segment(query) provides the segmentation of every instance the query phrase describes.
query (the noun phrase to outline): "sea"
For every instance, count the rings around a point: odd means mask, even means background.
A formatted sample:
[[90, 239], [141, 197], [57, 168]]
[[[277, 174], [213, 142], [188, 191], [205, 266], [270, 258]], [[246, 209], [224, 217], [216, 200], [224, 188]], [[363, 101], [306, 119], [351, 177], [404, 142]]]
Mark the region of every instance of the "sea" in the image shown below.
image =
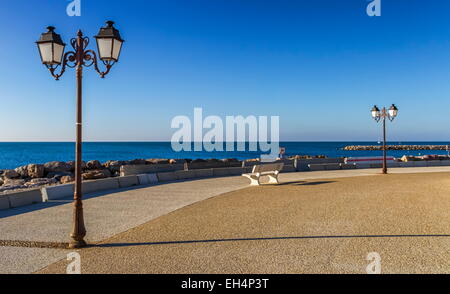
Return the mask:
[[[234, 158], [241, 160], [245, 159], [258, 158], [262, 152], [239, 151], [216, 151], [212, 152], [200, 151], [190, 151], [174, 152], [170, 142], [84, 142], [83, 147], [83, 161], [96, 160], [103, 162], [110, 160], [124, 160], [157, 158], [174, 159], [204, 159], [215, 158], [219, 159]], [[75, 144], [71, 142], [32, 142], [26, 143], [0, 142], [0, 169], [11, 169], [32, 163], [41, 164], [52, 161], [70, 161], [75, 159]], [[348, 145], [379, 145], [379, 142], [280, 142], [280, 147], [284, 147], [286, 151], [285, 156], [304, 155], [309, 155], [313, 156], [320, 155], [331, 157], [376, 156], [381, 155], [381, 151], [345, 151], [341, 149]], [[447, 155], [448, 151], [421, 151], [388, 151], [389, 156], [400, 157], [404, 155], [425, 155], [432, 154]], [[450, 145], [450, 142], [389, 142], [388, 145]]]

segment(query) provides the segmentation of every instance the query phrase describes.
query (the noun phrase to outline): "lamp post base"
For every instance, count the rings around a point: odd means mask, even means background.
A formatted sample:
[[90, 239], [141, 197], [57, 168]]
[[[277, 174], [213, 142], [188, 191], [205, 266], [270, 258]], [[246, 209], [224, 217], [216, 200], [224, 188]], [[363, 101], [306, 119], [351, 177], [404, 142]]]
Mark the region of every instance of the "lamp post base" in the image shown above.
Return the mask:
[[76, 241], [78, 240], [74, 240], [70, 242], [68, 247], [70, 248], [68, 249], [79, 249], [87, 246], [87, 244], [84, 240]]

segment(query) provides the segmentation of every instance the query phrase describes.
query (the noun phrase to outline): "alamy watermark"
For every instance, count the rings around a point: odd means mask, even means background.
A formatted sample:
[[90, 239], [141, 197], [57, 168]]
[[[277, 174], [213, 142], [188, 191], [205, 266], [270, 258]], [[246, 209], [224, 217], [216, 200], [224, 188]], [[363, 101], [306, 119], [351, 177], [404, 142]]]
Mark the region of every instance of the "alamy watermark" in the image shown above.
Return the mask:
[[67, 15], [71, 17], [77, 16], [81, 16], [81, 0], [70, 0], [70, 2], [67, 7], [66, 10]]
[[371, 0], [371, 1], [368, 5], [366, 11], [368, 16], [372, 17], [375, 16], [381, 16], [381, 0]]
[[67, 254], [67, 261], [71, 261], [68, 265], [66, 269], [66, 273], [69, 274], [81, 274], [81, 257], [79, 253], [75, 252], [70, 252], [72, 253]]
[[225, 120], [218, 116], [208, 116], [203, 118], [203, 108], [195, 108], [193, 121], [187, 116], [177, 116], [172, 119], [171, 126], [174, 129], [178, 129], [173, 135], [171, 141], [172, 149], [177, 152], [186, 151], [204, 151], [208, 152], [221, 151], [233, 152], [234, 151], [258, 151], [262, 153], [270, 153], [261, 155], [261, 161], [273, 161], [277, 159], [280, 151], [279, 144], [279, 116], [270, 116], [270, 133], [269, 130], [269, 116], [261, 116], [257, 117], [252, 115], [245, 117], [241, 115], [235, 116], [226, 116]]
[[371, 261], [370, 262], [366, 269], [367, 274], [381, 274], [381, 257], [379, 253], [375, 252], [372, 252], [367, 255], [367, 261]]
[[[70, 3], [67, 5], [66, 12], [68, 16], [72, 17], [77, 16], [81, 16], [81, 0], [69, 0]], [[366, 11], [368, 16], [372, 17], [375, 16], [381, 16], [381, 0], [369, 0], [370, 2], [367, 7]]]

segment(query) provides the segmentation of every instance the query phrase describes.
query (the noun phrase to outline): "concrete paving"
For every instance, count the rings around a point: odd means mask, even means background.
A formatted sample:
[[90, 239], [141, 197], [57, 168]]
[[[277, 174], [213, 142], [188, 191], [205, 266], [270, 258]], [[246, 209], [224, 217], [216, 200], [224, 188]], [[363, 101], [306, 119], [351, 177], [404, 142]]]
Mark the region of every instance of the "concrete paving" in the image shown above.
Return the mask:
[[[86, 239], [92, 244], [101, 241], [192, 204], [209, 198], [248, 187], [248, 180], [242, 177], [227, 177], [170, 183], [136, 189], [121, 190], [110, 193], [104, 193], [89, 195], [84, 202], [85, 218], [88, 234]], [[34, 241], [47, 242], [67, 242], [72, 218], [72, 207], [69, 199], [67, 199], [15, 209], [0, 212], [0, 240]], [[15, 247], [0, 247], [0, 273], [27, 273], [35, 271], [53, 262], [57, 259], [63, 259], [68, 251], [62, 250]], [[379, 170], [346, 170], [342, 171], [329, 171], [282, 174], [280, 178], [282, 182], [293, 182], [301, 180], [352, 177], [379, 174]], [[450, 167], [432, 167], [428, 168], [413, 168], [391, 169], [393, 173], [450, 172]]]
[[[249, 188], [224, 194], [186, 207], [108, 239], [96, 246], [80, 251], [82, 273], [159, 273], [182, 274], [217, 273], [229, 274], [292, 273], [342, 273], [365, 274], [366, 268], [372, 261], [367, 260], [369, 254], [376, 252], [380, 257], [381, 273], [450, 273], [450, 182], [450, 173], [421, 173], [306, 180]], [[64, 273], [68, 261], [61, 261], [43, 269], [42, 273]]]

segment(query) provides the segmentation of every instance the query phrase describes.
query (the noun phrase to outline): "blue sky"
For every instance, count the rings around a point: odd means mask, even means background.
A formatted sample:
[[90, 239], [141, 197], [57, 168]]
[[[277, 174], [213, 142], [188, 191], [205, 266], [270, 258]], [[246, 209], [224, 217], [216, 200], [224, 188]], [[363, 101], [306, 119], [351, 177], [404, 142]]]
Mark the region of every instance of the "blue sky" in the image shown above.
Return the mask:
[[370, 17], [366, 13], [367, 0], [264, 1], [260, 0], [82, 0], [82, 17], [69, 17], [66, 13], [67, 0], [1, 0], [0, 34], [3, 40], [0, 49], [0, 141], [72, 141], [74, 137], [75, 97], [75, 73], [69, 69], [60, 82], [54, 81], [40, 62], [35, 42], [48, 25], [54, 25], [67, 43], [80, 28], [89, 36], [95, 35], [106, 20], [113, 19], [126, 42], [120, 60], [104, 81], [91, 69], [86, 69], [84, 83], [84, 139], [91, 141], [169, 141], [174, 131], [170, 127], [171, 118], [178, 115], [192, 116], [194, 107], [203, 107], [205, 115], [280, 115], [281, 140], [317, 141], [380, 140], [381, 126], [371, 120], [369, 112], [374, 103], [384, 107], [396, 102], [400, 109], [400, 116], [389, 128], [389, 138], [394, 141], [419, 140], [450, 140], [450, 17], [450, 2], [445, 0], [382, 0], [382, 17]]

